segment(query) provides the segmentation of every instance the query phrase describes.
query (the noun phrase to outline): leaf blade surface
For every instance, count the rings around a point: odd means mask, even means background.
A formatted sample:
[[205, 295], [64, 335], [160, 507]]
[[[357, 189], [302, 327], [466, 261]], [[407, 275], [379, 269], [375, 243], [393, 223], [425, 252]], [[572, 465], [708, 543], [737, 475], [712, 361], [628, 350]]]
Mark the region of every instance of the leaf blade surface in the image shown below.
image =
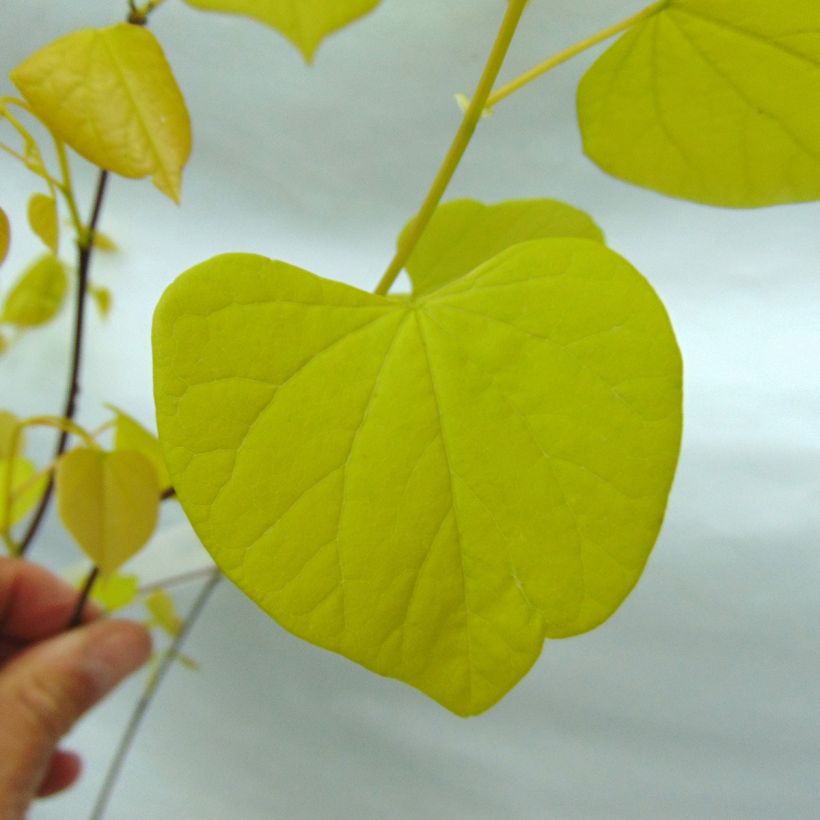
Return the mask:
[[813, 200], [820, 197], [820, 7], [810, 0], [788, 0], [775, 4], [759, 0], [671, 0], [662, 10], [630, 30], [605, 52], [585, 75], [578, 89], [578, 114], [586, 154], [604, 170], [622, 179], [673, 196], [726, 207], [751, 207]]
[[189, 5], [200, 9], [250, 17], [268, 25], [279, 31], [301, 51], [305, 59], [310, 62], [322, 40], [330, 34], [370, 12], [379, 4], [380, 0], [185, 0]]
[[235, 255], [217, 258], [184, 274], [165, 294], [154, 317], [155, 387], [160, 437], [177, 494], [199, 535], [224, 572], [273, 617], [294, 633], [422, 690], [459, 714], [475, 714], [491, 706], [523, 676], [538, 656], [544, 639], [583, 632], [610, 616], [636, 581], [658, 532], [678, 452], [680, 433], [680, 358], [667, 316], [648, 284], [627, 263], [594, 241], [537, 240], [510, 248], [462, 279], [409, 303], [375, 296], [260, 257]]
[[[417, 296], [427, 293], [466, 274], [512, 245], [535, 239], [559, 237], [573, 237], [604, 241], [602, 232], [588, 215], [574, 207], [555, 200], [515, 200], [489, 205], [466, 199], [450, 201], [438, 207], [405, 265]], [[412, 220], [400, 235], [399, 244], [413, 225]]]
[[108, 28], [82, 30], [60, 38], [28, 58], [11, 72], [12, 80], [36, 113], [58, 137], [95, 165], [129, 178], [151, 177], [158, 189], [178, 203], [181, 192], [181, 175], [191, 150], [190, 122], [184, 100], [161, 48], [153, 34], [139, 25], [119, 24]]

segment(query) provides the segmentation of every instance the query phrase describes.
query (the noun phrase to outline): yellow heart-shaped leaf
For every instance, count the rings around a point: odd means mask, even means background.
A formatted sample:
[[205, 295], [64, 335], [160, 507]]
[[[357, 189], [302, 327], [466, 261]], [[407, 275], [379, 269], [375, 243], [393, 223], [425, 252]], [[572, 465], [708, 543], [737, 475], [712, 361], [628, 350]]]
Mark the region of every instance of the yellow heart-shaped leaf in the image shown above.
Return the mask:
[[58, 137], [95, 165], [129, 178], [152, 176], [156, 187], [175, 201], [179, 201], [182, 171], [191, 150], [190, 122], [184, 100], [161, 48], [153, 34], [139, 25], [119, 24], [108, 28], [82, 30], [60, 38], [28, 58], [11, 72], [12, 80], [36, 113]]
[[139, 452], [147, 458], [155, 468], [160, 489], [165, 490], [170, 487], [170, 479], [158, 439], [135, 419], [120, 409], [112, 405], [107, 405], [115, 414], [115, 449], [120, 450], [131, 450]]
[[311, 61], [319, 45], [325, 37], [374, 9], [381, 0], [185, 0], [189, 5], [204, 10], [243, 15], [255, 19], [276, 29], [295, 45], [300, 50], [307, 61]]
[[476, 714], [496, 702], [528, 671], [546, 638], [582, 633], [611, 616], [639, 577], [660, 527], [675, 467], [681, 430], [681, 359], [667, 316], [651, 287], [627, 262], [595, 241], [547, 238], [516, 245], [430, 295], [403, 300], [373, 295], [278, 262], [248, 255], [220, 256], [183, 274], [166, 292], [156, 310], [153, 335], [158, 427], [174, 487], [197, 532], [223, 571], [279, 623], [305, 639], [348, 656], [376, 672], [406, 681], [461, 715]]
[[[516, 200], [487, 205], [471, 199], [449, 201], [437, 208], [414, 249], [405, 266], [412, 282], [415, 295], [422, 295], [462, 276], [507, 248], [525, 241], [546, 238], [574, 237], [603, 241], [603, 233], [587, 214], [563, 202], [545, 199], [531, 200]], [[412, 219], [399, 238], [399, 246], [413, 225]]]
[[159, 505], [159, 487], [154, 466], [141, 453], [130, 451], [105, 452], [97, 449], [79, 448], [68, 453], [60, 459], [56, 473], [58, 508], [63, 523], [104, 577], [110, 575], [143, 547], [155, 529]]
[[749, 207], [812, 200], [820, 198], [820, 4], [814, 0], [668, 0], [658, 12], [628, 31], [600, 57], [584, 77], [578, 89], [578, 112], [585, 152], [605, 170], [617, 177], [670, 195], [714, 205]]

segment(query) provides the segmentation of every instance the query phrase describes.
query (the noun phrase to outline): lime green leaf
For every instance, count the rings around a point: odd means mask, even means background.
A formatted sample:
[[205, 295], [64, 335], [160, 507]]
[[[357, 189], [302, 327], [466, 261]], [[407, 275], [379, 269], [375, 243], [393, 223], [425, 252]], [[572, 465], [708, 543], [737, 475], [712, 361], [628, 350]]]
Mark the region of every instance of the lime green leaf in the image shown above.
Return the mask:
[[751, 207], [817, 199], [820, 194], [820, 5], [816, 0], [670, 0], [662, 10], [630, 30], [600, 57], [584, 77], [578, 90], [578, 111], [585, 151], [591, 159], [612, 175], [666, 194], [713, 205]]
[[112, 297], [110, 290], [106, 288], [97, 286], [93, 286], [88, 289], [95, 302], [102, 318], [107, 318], [110, 314]]
[[159, 490], [154, 467], [141, 453], [130, 451], [118, 451], [111, 453], [85, 448], [78, 448], [63, 456], [58, 463], [56, 476], [58, 507], [63, 522], [85, 553], [100, 570], [103, 577], [108, 576], [140, 550], [150, 537], [156, 525], [159, 502]]
[[115, 413], [115, 449], [120, 450], [131, 450], [139, 452], [149, 460], [155, 469], [159, 486], [161, 491], [168, 489], [171, 485], [169, 474], [159, 443], [156, 437], [132, 417], [114, 405], [107, 405], [110, 410]]
[[15, 452], [14, 443], [15, 433], [20, 422], [17, 416], [7, 411], [0, 411], [0, 459], [7, 459], [20, 454], [25, 449], [25, 438], [22, 429], [17, 433], [17, 446]]
[[51, 196], [37, 193], [30, 198], [28, 206], [28, 218], [31, 229], [53, 254], [58, 254], [59, 234], [59, 224], [56, 200]]
[[279, 31], [299, 49], [307, 61], [311, 61], [319, 45], [326, 36], [368, 13], [378, 5], [381, 0], [185, 0], [189, 5], [205, 10], [248, 16], [268, 25]]
[[156, 397], [160, 438], [177, 495], [199, 535], [223, 571], [266, 611], [293, 633], [421, 689], [460, 715], [477, 713], [493, 704], [525, 674], [539, 654], [545, 637], [581, 633], [611, 616], [638, 578], [659, 530], [677, 457], [681, 430], [681, 362], [665, 309], [646, 281], [625, 261], [596, 241], [548, 238], [517, 245], [427, 297], [400, 301], [373, 295], [258, 256], [220, 256], [183, 274], [166, 292], [156, 310], [153, 335]]
[[[23, 458], [0, 458], [0, 530], [4, 530], [20, 521], [37, 503], [44, 489], [47, 480], [46, 476], [36, 477], [36, 469], [32, 462]], [[9, 487], [11, 491], [10, 517], [7, 517], [8, 507], [6, 500], [6, 491]]]
[[156, 186], [175, 201], [179, 201], [182, 171], [191, 150], [190, 120], [183, 98], [160, 46], [153, 34], [141, 26], [121, 24], [106, 29], [87, 29], [62, 37], [34, 54], [12, 71], [11, 78], [36, 113], [58, 137], [95, 165], [130, 178], [140, 178], [151, 175]]
[[[473, 200], [455, 200], [440, 206], [435, 212], [406, 265], [416, 294], [421, 295], [464, 275], [508, 247], [529, 240], [545, 238], [575, 237], [604, 241], [602, 232], [587, 214], [562, 202], [544, 199], [509, 201], [489, 206]], [[412, 226], [412, 220], [405, 228], [399, 239], [399, 244]]]
[[92, 589], [91, 598], [109, 612], [113, 612], [128, 606], [136, 599], [139, 591], [139, 583], [136, 575], [115, 573], [107, 577], [98, 578]]
[[177, 614], [173, 600], [169, 593], [161, 588], [149, 593], [144, 602], [152, 617], [152, 625], [158, 626], [171, 636], [176, 637], [182, 629], [183, 621]]
[[43, 324], [51, 320], [59, 311], [63, 303], [67, 288], [67, 279], [64, 265], [54, 256], [49, 254], [40, 258], [25, 271], [6, 298], [0, 320], [15, 325], [29, 327]]
[[10, 223], [7, 215], [4, 210], [0, 207], [0, 266], [5, 260], [10, 246], [11, 232]]
[[97, 229], [94, 231], [93, 242], [93, 246], [98, 250], [109, 253], [114, 253], [119, 249], [117, 243], [107, 234]]

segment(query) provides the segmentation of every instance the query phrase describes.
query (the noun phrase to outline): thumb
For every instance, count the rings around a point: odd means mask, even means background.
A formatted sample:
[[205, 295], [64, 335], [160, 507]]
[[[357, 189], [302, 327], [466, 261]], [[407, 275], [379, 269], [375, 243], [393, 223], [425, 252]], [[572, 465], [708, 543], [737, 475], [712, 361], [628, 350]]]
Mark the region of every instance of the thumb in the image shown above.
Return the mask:
[[42, 782], [59, 739], [66, 734], [81, 715], [110, 691], [125, 677], [144, 663], [150, 652], [150, 637], [144, 628], [130, 621], [98, 621], [32, 646], [19, 653], [0, 670], [0, 818], [22, 817]]

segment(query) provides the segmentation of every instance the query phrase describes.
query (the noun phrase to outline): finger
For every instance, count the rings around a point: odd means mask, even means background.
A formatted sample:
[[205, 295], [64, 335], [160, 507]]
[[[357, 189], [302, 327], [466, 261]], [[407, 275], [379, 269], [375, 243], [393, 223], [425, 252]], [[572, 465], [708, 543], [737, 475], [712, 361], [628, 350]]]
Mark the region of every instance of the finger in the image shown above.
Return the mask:
[[82, 767], [81, 758], [76, 753], [57, 749], [49, 761], [45, 777], [40, 784], [36, 793], [38, 797], [47, 797], [62, 791], [72, 785], [79, 777]]
[[[78, 593], [73, 587], [44, 568], [25, 560], [2, 557], [0, 561], [0, 636], [7, 640], [25, 642], [41, 640], [63, 631], [76, 605]], [[100, 610], [92, 606], [86, 609], [85, 620], [98, 615]]]
[[150, 654], [150, 635], [141, 625], [126, 621], [99, 621], [29, 647], [13, 658], [0, 673], [0, 817], [22, 817], [28, 804], [47, 775], [48, 765], [58, 741], [82, 714], [112, 689], [126, 676], [143, 664]]

